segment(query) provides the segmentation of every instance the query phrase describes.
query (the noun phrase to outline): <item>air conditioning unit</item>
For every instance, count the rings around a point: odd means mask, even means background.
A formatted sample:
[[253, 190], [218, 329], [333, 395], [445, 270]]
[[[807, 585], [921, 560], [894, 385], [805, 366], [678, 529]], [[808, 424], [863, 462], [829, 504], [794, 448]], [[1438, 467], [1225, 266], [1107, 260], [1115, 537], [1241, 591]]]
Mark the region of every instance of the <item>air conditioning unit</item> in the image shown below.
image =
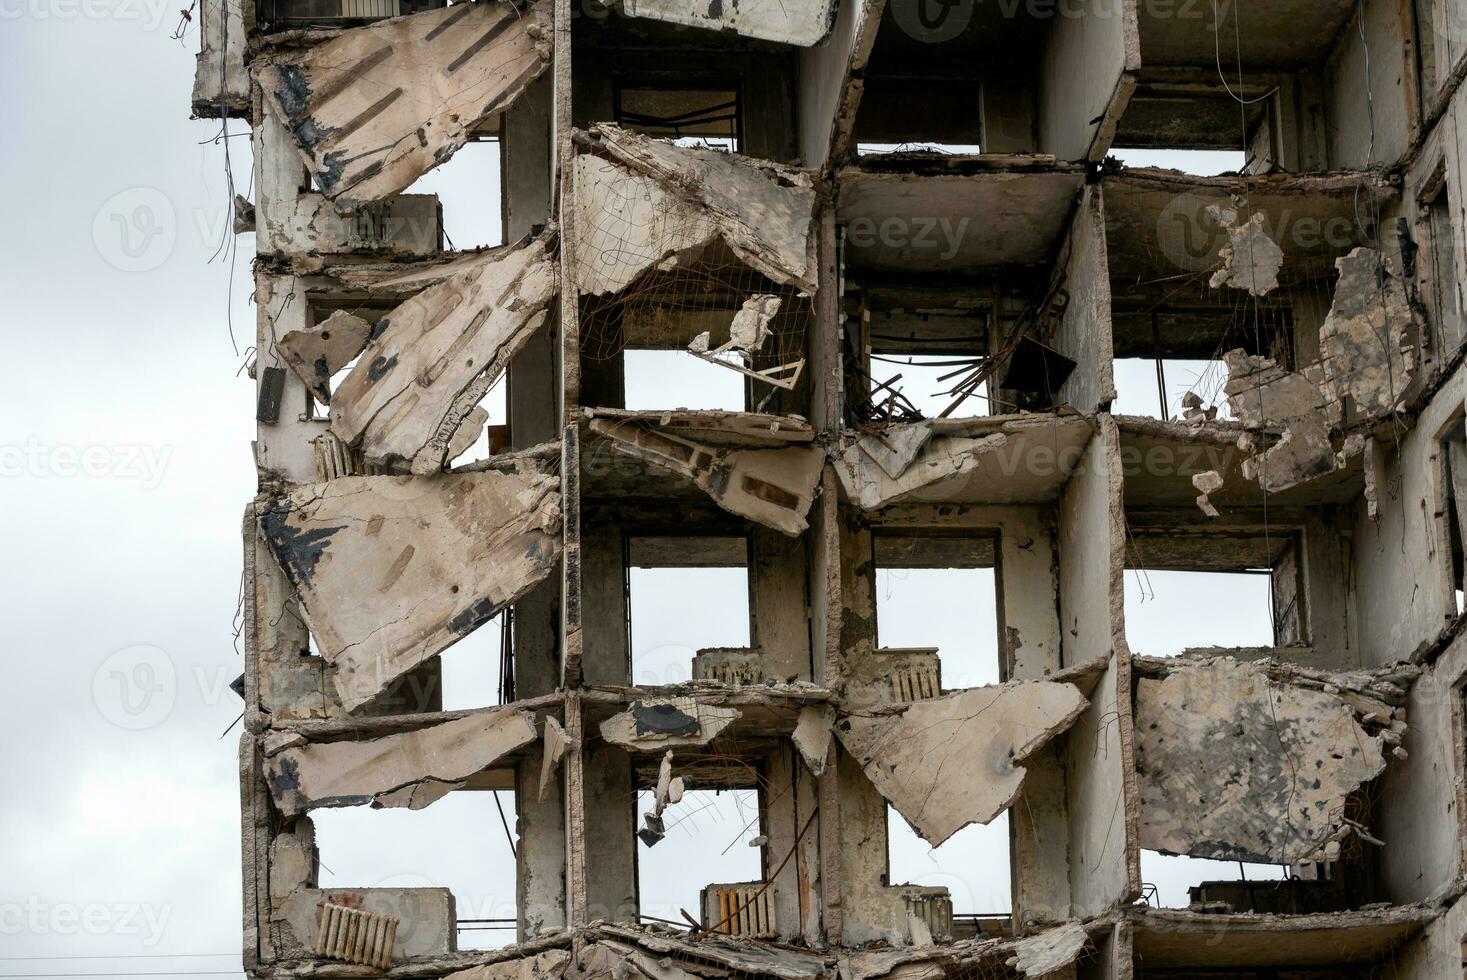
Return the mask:
[[717, 934], [759, 939], [774, 939], [779, 935], [775, 919], [775, 891], [762, 881], [730, 884], [710, 884], [702, 890], [701, 897], [704, 929]]

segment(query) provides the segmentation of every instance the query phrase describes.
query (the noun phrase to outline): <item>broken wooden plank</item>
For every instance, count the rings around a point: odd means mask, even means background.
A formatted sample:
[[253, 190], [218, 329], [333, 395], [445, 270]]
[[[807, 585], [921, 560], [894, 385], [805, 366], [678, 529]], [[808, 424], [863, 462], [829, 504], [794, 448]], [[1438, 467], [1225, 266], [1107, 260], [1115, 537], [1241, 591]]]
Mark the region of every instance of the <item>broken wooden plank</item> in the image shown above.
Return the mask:
[[257, 75], [267, 108], [286, 126], [320, 191], [344, 214], [405, 189], [421, 175], [452, 157], [484, 119], [508, 107], [550, 64], [552, 3], [542, 0], [523, 10], [504, 0], [487, 0], [414, 13], [353, 29], [303, 52], [261, 66]]
[[1012, 804], [1021, 791], [1026, 770], [1019, 764], [1073, 724], [1089, 702], [1073, 685], [1044, 681], [1027, 681], [965, 690], [934, 699], [916, 701], [891, 712], [846, 715], [835, 726], [836, 737], [861, 766], [879, 793], [901, 813], [919, 835], [935, 847], [972, 822], [987, 823]]
[[1346, 798], [1385, 769], [1384, 736], [1369, 735], [1346, 700], [1326, 689], [1283, 682], [1271, 675], [1269, 665], [1218, 659], [1169, 666], [1165, 679], [1140, 678], [1137, 683], [1135, 732], [1141, 799], [1139, 825], [1140, 847], [1195, 857], [1280, 864], [1337, 859], [1340, 841], [1353, 833], [1344, 821]]
[[351, 711], [378, 696], [396, 678], [461, 639], [542, 581], [558, 563], [561, 545], [559, 480], [527, 460], [517, 472], [488, 472], [434, 477], [362, 476], [297, 487], [279, 495], [260, 508], [260, 527], [274, 554], [300, 594], [307, 622], [325, 661], [335, 667], [335, 682], [345, 707]]
[[413, 472], [424, 476], [444, 469], [456, 437], [480, 400], [504, 372], [513, 357], [545, 322], [556, 291], [556, 266], [544, 237], [522, 245], [491, 250], [449, 279], [430, 287], [393, 309], [373, 329], [371, 341], [334, 396], [331, 413], [331, 427], [346, 443], [357, 444], [366, 462], [381, 465], [407, 463]]
[[576, 242], [577, 284], [581, 294], [604, 295], [621, 291], [648, 270], [696, 259], [709, 244], [720, 239], [747, 265], [771, 279], [813, 296], [816, 288], [816, 239], [811, 233], [816, 199], [812, 180], [807, 172], [743, 156], [678, 146], [605, 124], [591, 129], [591, 144], [607, 156], [582, 152], [576, 158], [573, 170], [578, 217]]
[[589, 421], [591, 431], [608, 439], [617, 450], [690, 479], [723, 509], [795, 537], [807, 528], [807, 517], [824, 462], [824, 451], [817, 446], [793, 446], [777, 449], [735, 449], [709, 446], [629, 421], [615, 421], [598, 417]]
[[[315, 808], [369, 805], [374, 807], [403, 806], [416, 810], [433, 802], [506, 755], [536, 740], [533, 715], [515, 707], [500, 707], [413, 731], [368, 740], [309, 743], [288, 748], [266, 759], [265, 774], [277, 807], [288, 819]], [[418, 796], [413, 790], [424, 787], [428, 791]]]

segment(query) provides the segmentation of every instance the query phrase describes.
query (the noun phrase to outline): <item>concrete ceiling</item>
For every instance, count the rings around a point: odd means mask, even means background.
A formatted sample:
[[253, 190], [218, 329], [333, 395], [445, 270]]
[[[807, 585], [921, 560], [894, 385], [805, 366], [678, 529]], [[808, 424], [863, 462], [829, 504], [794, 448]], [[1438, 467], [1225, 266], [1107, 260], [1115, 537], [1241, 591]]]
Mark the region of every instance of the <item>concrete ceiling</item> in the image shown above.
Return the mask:
[[[1215, 66], [1218, 62], [1235, 71], [1239, 47], [1234, 41], [1240, 37], [1243, 69], [1298, 68], [1322, 63], [1356, 6], [1355, 0], [1274, 0], [1266, 4], [1213, 3], [1208, 0], [1175, 0], [1169, 3], [1136, 3], [1143, 65]], [[1221, 30], [1215, 29], [1214, 9], [1222, 12]], [[1235, 25], [1234, 15], [1241, 18]]]
[[1000, 172], [960, 176], [872, 173], [849, 167], [839, 175], [837, 219], [847, 226], [847, 262], [854, 268], [931, 273], [963, 272], [979, 268], [1042, 263], [1052, 258], [1084, 181], [1083, 173], [1070, 168], [1025, 172]]

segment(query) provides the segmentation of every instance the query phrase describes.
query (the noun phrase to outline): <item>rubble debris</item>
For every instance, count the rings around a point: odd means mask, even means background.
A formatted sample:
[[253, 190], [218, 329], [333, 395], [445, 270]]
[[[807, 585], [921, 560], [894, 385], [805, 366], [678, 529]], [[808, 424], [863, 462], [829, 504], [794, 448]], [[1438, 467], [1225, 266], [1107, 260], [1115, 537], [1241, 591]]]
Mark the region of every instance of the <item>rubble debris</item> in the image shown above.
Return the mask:
[[1199, 495], [1196, 499], [1197, 506], [1210, 518], [1218, 518], [1220, 513], [1210, 500], [1210, 494], [1220, 490], [1224, 484], [1223, 478], [1217, 470], [1209, 470], [1192, 475], [1191, 481], [1195, 489], [1199, 490]]
[[390, 966], [400, 921], [397, 917], [387, 916], [322, 900], [318, 905], [319, 927], [315, 944], [315, 953], [328, 959], [361, 964], [382, 969]]
[[275, 346], [282, 359], [302, 381], [318, 402], [329, 405], [331, 398], [330, 380], [366, 348], [373, 326], [365, 320], [345, 310], [337, 310], [318, 325], [284, 333]]
[[742, 715], [738, 710], [699, 702], [691, 697], [647, 698], [633, 701], [627, 709], [602, 722], [599, 732], [607, 742], [636, 751], [659, 751], [671, 748], [699, 747], [707, 744]]
[[1212, 405], [1204, 406], [1201, 397], [1194, 392], [1190, 391], [1184, 394], [1182, 401], [1183, 417], [1188, 424], [1197, 424], [1214, 421], [1219, 413], [1217, 407]]
[[554, 717], [547, 715], [544, 720], [542, 740], [542, 762], [536, 801], [544, 803], [553, 775], [565, 753], [568, 743], [567, 733], [562, 725]]
[[296, 487], [273, 497], [259, 507], [261, 531], [300, 596], [306, 620], [322, 657], [336, 668], [336, 684], [348, 712], [374, 699], [400, 676], [482, 625], [543, 580], [557, 565], [561, 549], [559, 480], [528, 458], [515, 471], [444, 475], [433, 478], [390, 476], [349, 477]]
[[849, 496], [864, 510], [874, 510], [899, 501], [913, 492], [936, 483], [974, 471], [982, 465], [982, 457], [1005, 446], [1009, 438], [1005, 433], [999, 432], [983, 436], [936, 436], [926, 441], [900, 476], [894, 477], [857, 441], [848, 444], [835, 459], [836, 471]]
[[1074, 963], [1079, 957], [1088, 941], [1088, 936], [1083, 926], [1078, 921], [1069, 921], [1057, 927], [1010, 943], [1008, 949], [1014, 954], [1005, 964], [1029, 977], [1043, 977], [1055, 974]]
[[1283, 251], [1264, 229], [1268, 217], [1261, 211], [1256, 212], [1240, 224], [1237, 208], [1210, 204], [1205, 210], [1214, 221], [1228, 232], [1229, 240], [1218, 253], [1223, 266], [1215, 272], [1208, 285], [1214, 289], [1226, 286], [1245, 290], [1256, 297], [1278, 288], [1278, 276], [1283, 260]]
[[376, 808], [394, 805], [418, 810], [461, 786], [470, 777], [488, 767], [507, 754], [534, 742], [537, 736], [533, 715], [518, 708], [507, 706], [480, 711], [415, 730], [359, 741], [310, 742], [288, 748], [265, 760], [265, 777], [280, 812], [289, 819], [314, 808], [370, 805]]
[[912, 464], [917, 454], [932, 436], [933, 428], [931, 421], [920, 421], [891, 424], [877, 431], [865, 432], [857, 439], [857, 444], [864, 453], [877, 463], [889, 478], [896, 479]]
[[1331, 307], [1319, 334], [1325, 379], [1339, 402], [1349, 398], [1355, 411], [1368, 418], [1379, 418], [1401, 409], [1417, 363], [1413, 343], [1414, 319], [1404, 283], [1377, 249], [1358, 247], [1335, 261], [1340, 274]]
[[1217, 659], [1138, 661], [1139, 678], [1136, 693], [1136, 752], [1141, 798], [1139, 821], [1140, 847], [1204, 858], [1279, 864], [1337, 859], [1342, 841], [1361, 832], [1345, 818], [1346, 798], [1385, 770], [1385, 746], [1397, 743], [1406, 728], [1402, 712], [1392, 701], [1403, 704], [1406, 692], [1369, 674], [1329, 674], [1278, 664]]
[[908, 820], [914, 830], [935, 848], [971, 822], [988, 823], [1017, 799], [1026, 773], [1021, 763], [1055, 736], [1067, 731], [1089, 703], [1074, 685], [1044, 681], [1027, 681], [964, 690], [938, 698], [913, 702], [894, 708], [844, 716], [835, 725], [836, 736], [861, 766], [879, 793]]
[[1240, 439], [1240, 449], [1251, 454], [1243, 463], [1244, 478], [1257, 481], [1266, 491], [1277, 492], [1337, 471], [1337, 460], [1331, 442], [1323, 398], [1317, 386], [1303, 373], [1284, 371], [1273, 360], [1236, 349], [1222, 355], [1230, 375], [1224, 389], [1234, 417], [1250, 429], [1281, 427], [1283, 431], [1280, 439], [1258, 452], [1257, 440], [1249, 433]]
[[654, 792], [654, 805], [652, 810], [644, 815], [644, 828], [638, 832], [638, 837], [649, 847], [653, 846], [665, 836], [665, 827], [661, 817], [666, 808], [681, 801], [684, 793], [684, 782], [682, 776], [672, 777], [673, 750], [669, 749], [664, 756], [659, 767], [659, 777]]
[[778, 283], [793, 286], [809, 296], [816, 292], [816, 239], [810, 233], [816, 200], [812, 180], [806, 172], [744, 156], [677, 146], [604, 123], [589, 130], [591, 143], [609, 158], [583, 151], [574, 162], [575, 195], [580, 217], [576, 247], [579, 292], [604, 296], [621, 290], [651, 268], [667, 268], [698, 257], [714, 240], [722, 240], [744, 263]]
[[820, 777], [824, 772], [835, 721], [835, 709], [829, 705], [809, 705], [800, 710], [792, 737], [793, 743], [813, 775]]
[[776, 449], [738, 449], [715, 447], [653, 429], [633, 421], [621, 421], [597, 417], [589, 421], [591, 432], [606, 437], [617, 450], [688, 478], [725, 510], [795, 537], [808, 527], [807, 518], [826, 455], [816, 446], [792, 446]]
[[366, 461], [380, 464], [407, 463], [415, 474], [426, 475], [443, 470], [457, 436], [472, 412], [515, 355], [545, 322], [556, 291], [556, 267], [545, 237], [524, 244], [491, 250], [449, 279], [425, 289], [390, 312], [373, 329], [371, 340], [335, 395], [331, 412], [331, 428], [347, 443], [358, 444]]
[[524, 9], [499, 0], [422, 11], [349, 30], [304, 52], [262, 65], [257, 75], [266, 106], [289, 131], [318, 188], [343, 214], [407, 188], [420, 176], [450, 158], [471, 136], [480, 123], [510, 105], [550, 64], [552, 3], [541, 0]]
[[256, 227], [256, 212], [255, 205], [243, 196], [236, 194], [233, 203], [233, 209], [232, 230], [235, 235], [254, 232]]
[[628, 16], [663, 21], [684, 26], [732, 33], [747, 37], [802, 47], [812, 47], [825, 38], [832, 26], [834, 15], [834, 0], [808, 0], [799, 4], [721, 3], [690, 3], [685, 0], [621, 0], [621, 9]]
[[[805, 363], [803, 358], [766, 368], [755, 368], [749, 365], [753, 353], [762, 347], [770, 332], [769, 323], [778, 312], [782, 302], [781, 297], [774, 294], [757, 294], [746, 300], [730, 324], [730, 340], [710, 351], [710, 331], [705, 331], [694, 337], [686, 350], [701, 359], [785, 390], [792, 390], [797, 385]], [[733, 354], [739, 361], [728, 359], [728, 354]]]
[[442, 980], [557, 980], [564, 975], [571, 960], [570, 950], [553, 948], [528, 956], [524, 956], [488, 964], [482, 964], [448, 974]]

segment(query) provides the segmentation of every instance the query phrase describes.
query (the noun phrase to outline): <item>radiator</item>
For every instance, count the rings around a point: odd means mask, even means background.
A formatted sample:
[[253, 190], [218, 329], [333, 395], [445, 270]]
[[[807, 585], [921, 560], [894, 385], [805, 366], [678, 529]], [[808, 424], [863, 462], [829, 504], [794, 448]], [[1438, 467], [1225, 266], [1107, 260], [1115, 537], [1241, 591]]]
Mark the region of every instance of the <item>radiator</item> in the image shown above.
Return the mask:
[[909, 887], [903, 894], [909, 914], [924, 923], [934, 942], [947, 942], [952, 940], [953, 918], [953, 908], [950, 895], [946, 887]]
[[908, 663], [891, 669], [889, 675], [893, 699], [900, 702], [906, 702], [938, 697], [941, 693], [938, 669], [936, 664]]
[[774, 890], [761, 882], [709, 885], [703, 890], [704, 928], [716, 933], [749, 938], [764, 939], [777, 938], [779, 934], [775, 923]]
[[756, 649], [732, 648], [709, 648], [698, 651], [693, 659], [692, 679], [714, 681], [731, 686], [757, 685], [762, 679], [761, 652]]
[[394, 942], [399, 922], [397, 918], [323, 901], [318, 904], [318, 930], [315, 953], [326, 958], [385, 969], [391, 965]]
[[341, 11], [341, 17], [349, 19], [378, 19], [398, 16], [400, 12], [398, 0], [342, 0]]

